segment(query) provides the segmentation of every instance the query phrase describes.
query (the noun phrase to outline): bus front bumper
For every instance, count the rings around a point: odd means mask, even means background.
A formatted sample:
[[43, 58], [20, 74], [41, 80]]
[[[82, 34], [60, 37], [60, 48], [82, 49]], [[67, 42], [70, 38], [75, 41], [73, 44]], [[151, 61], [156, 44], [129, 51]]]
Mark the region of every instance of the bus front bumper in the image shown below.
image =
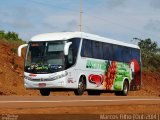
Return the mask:
[[40, 81], [38, 82], [32, 81], [25, 79], [24, 80], [24, 85], [26, 89], [34, 89], [49, 88], [66, 88], [66, 85], [64, 77], [61, 81], [61, 79], [52, 81]]

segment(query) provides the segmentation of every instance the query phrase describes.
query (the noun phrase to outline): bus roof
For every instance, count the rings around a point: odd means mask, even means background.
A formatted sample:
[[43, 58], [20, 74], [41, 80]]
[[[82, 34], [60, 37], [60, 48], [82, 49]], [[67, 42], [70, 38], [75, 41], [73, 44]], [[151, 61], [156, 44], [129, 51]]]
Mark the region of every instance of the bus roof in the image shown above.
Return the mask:
[[82, 38], [80, 37], [84, 38], [97, 41], [108, 43], [114, 44], [118, 45], [125, 46], [133, 48], [135, 48], [139, 49], [140, 48], [136, 45], [123, 42], [108, 38], [102, 37], [97, 35], [81, 32], [58, 32], [56, 33], [48, 33], [37, 35], [31, 38], [31, 42], [42, 41], [52, 41], [65, 40], [73, 38]]

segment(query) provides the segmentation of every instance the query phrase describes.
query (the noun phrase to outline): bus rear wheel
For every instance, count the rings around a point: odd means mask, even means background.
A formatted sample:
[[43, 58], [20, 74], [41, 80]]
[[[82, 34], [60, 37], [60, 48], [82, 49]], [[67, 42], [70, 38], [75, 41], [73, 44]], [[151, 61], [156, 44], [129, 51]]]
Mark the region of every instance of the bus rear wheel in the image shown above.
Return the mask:
[[84, 92], [86, 88], [86, 83], [84, 77], [81, 77], [78, 84], [78, 88], [74, 91], [75, 95], [83, 95]]
[[121, 91], [117, 91], [116, 90], [115, 95], [120, 96], [127, 96], [128, 95], [129, 87], [129, 83], [125, 80], [123, 84], [123, 90]]
[[43, 96], [49, 96], [50, 94], [50, 90], [48, 89], [40, 89], [40, 94]]

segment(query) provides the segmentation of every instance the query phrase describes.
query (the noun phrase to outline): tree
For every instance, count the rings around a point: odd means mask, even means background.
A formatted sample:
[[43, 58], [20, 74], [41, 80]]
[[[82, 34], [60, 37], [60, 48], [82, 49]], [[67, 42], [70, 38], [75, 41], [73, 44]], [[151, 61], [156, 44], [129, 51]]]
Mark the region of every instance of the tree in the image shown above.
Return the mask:
[[158, 46], [156, 42], [152, 42], [150, 38], [144, 40], [140, 40], [139, 44], [138, 42], [138, 45], [141, 49], [143, 53], [144, 53], [146, 57], [150, 56], [151, 54], [155, 54], [157, 52]]
[[18, 37], [20, 36], [15, 32], [9, 32], [11, 31], [7, 32], [6, 32], [2, 30], [0, 30], [0, 40], [4, 40], [8, 41], [12, 43], [23, 44], [26, 42], [24, 41]]
[[5, 38], [8, 40], [18, 41], [19, 39], [18, 34], [14, 32], [8, 32], [7, 34], [6, 32]]
[[138, 45], [140, 47], [141, 51], [142, 59], [143, 67], [147, 68], [148, 69], [160, 69], [160, 55], [158, 54], [157, 53], [159, 49], [157, 43], [152, 41], [150, 38], [144, 40], [138, 39], [139, 40]]
[[0, 38], [4, 38], [5, 37], [5, 33], [2, 29], [0, 32]]

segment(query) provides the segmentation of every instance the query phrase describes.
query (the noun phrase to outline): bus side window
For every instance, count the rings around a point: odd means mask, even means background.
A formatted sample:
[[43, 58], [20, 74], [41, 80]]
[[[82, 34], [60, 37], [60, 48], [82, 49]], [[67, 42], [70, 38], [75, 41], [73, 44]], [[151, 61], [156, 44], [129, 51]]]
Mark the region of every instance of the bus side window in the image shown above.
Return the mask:
[[[74, 64], [75, 64], [75, 63], [77, 59], [78, 52], [80, 43], [80, 38], [72, 38], [74, 39], [70, 39], [69, 42], [72, 42], [72, 44], [69, 49], [69, 52], [68, 59], [70, 59], [70, 64]], [[71, 62], [72, 59], [72, 63]]]
[[91, 40], [83, 39], [82, 47], [81, 54], [82, 57], [88, 57], [92, 58], [92, 41]]
[[120, 62], [123, 62], [123, 57], [122, 56], [123, 52], [121, 51], [123, 51], [123, 47], [121, 46], [117, 46], [116, 53], [116, 60]]
[[119, 57], [118, 53], [119, 51], [118, 50], [118, 46], [117, 45], [113, 45], [113, 52], [112, 56], [113, 54], [113, 59], [114, 61], [118, 61], [118, 55]]
[[127, 47], [123, 47], [123, 61], [129, 63], [131, 60], [131, 49]]
[[94, 41], [92, 43], [93, 57], [93, 58], [98, 59], [103, 59], [103, 57], [102, 44], [100, 42]]
[[140, 61], [140, 50], [138, 49], [134, 49], [133, 47], [132, 52], [132, 59], [136, 59], [139, 63]]
[[129, 49], [129, 63], [131, 61], [132, 53], [132, 51], [130, 47]]
[[104, 43], [103, 45], [103, 49], [104, 59], [107, 60], [112, 60], [112, 45], [107, 43]]
[[100, 59], [103, 59], [104, 57], [103, 46], [102, 47], [103, 43], [101, 42], [99, 42], [99, 49]]
[[108, 47], [107, 47], [105, 43], [102, 45], [103, 49], [103, 59], [106, 60], [108, 59], [109, 53]]
[[111, 44], [109, 44], [109, 60], [113, 60], [113, 45]]

